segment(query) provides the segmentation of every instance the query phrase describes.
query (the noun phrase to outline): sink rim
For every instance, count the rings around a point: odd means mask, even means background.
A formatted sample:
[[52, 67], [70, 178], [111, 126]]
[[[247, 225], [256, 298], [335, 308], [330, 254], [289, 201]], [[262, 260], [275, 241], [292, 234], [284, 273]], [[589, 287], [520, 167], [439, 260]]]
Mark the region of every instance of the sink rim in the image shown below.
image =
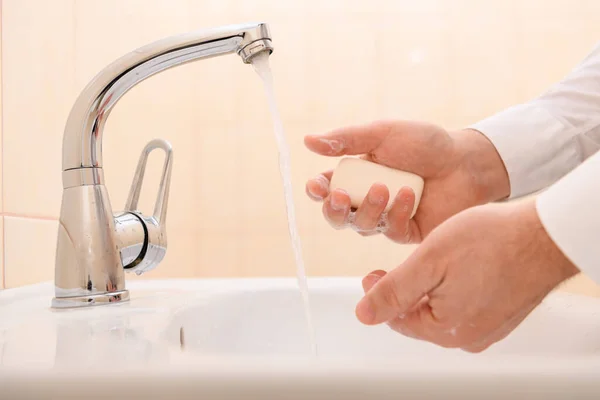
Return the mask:
[[[177, 302], [178, 293], [196, 299], [217, 294], [237, 293], [241, 291], [280, 290], [288, 290], [299, 291], [295, 277], [253, 277], [251, 278], [220, 278], [135, 280], [128, 284], [132, 299], [129, 303], [106, 305], [76, 310], [54, 310], [50, 308], [53, 291], [53, 282], [46, 282], [0, 291], [0, 313], [10, 310], [6, 319], [0, 323], [0, 331], [5, 332], [11, 330], [11, 317], [26, 319], [28, 315], [21, 315], [21, 308], [27, 310], [50, 311], [49, 318], [86, 319], [88, 315], [102, 316], [111, 315], [110, 307], [121, 307], [120, 312], [126, 313], [129, 304], [135, 305], [140, 303], [145, 299], [154, 297], [160, 303], [160, 296], [174, 294]], [[542, 304], [549, 303], [562, 306], [573, 304], [569, 311], [575, 314], [592, 314], [600, 315], [600, 298], [556, 290], [547, 297]], [[336, 290], [358, 292], [362, 290], [360, 284], [361, 277], [308, 277], [309, 291]], [[508, 355], [504, 356], [497, 354], [487, 356], [483, 353], [474, 356], [478, 359], [528, 359], [546, 360], [549, 358], [539, 355]], [[596, 353], [583, 357], [576, 355], [561, 356], [560, 360], [570, 359], [574, 360], [581, 359], [586, 362], [591, 359], [600, 361], [600, 355]], [[220, 358], [227, 359], [229, 364], [236, 359], [256, 362], [252, 357], [227, 357], [221, 354]], [[132, 313], [153, 312], [151, 308], [146, 310], [142, 307], [132, 307]], [[173, 309], [169, 311], [174, 317], [179, 311], [185, 312], [188, 308], [187, 304], [177, 310]], [[324, 361], [317, 359], [320, 364]], [[283, 356], [288, 359], [293, 357]], [[552, 360], [557, 356], [551, 356]]]
[[[413, 395], [418, 392], [438, 399], [440, 395], [455, 395], [465, 399], [482, 390], [503, 399], [514, 386], [524, 388], [522, 394], [530, 394], [533, 389], [538, 390], [544, 399], [564, 398], [565, 394], [600, 393], [600, 355], [584, 356], [546, 357], [535, 355], [495, 355], [477, 354], [462, 358], [460, 364], [451, 364], [452, 358], [433, 363], [417, 355], [410, 355], [401, 360], [380, 360], [376, 363], [361, 363], [349, 358], [325, 359], [287, 356], [262, 358], [217, 355], [204, 358], [192, 353], [174, 351], [165, 365], [118, 365], [108, 370], [103, 367], [80, 369], [54, 367], [38, 369], [28, 367], [18, 368], [0, 366], [0, 385], [5, 393], [21, 393], [25, 390], [38, 390], [35, 395], [44, 395], [50, 398], [73, 393], [68, 391], [69, 387], [105, 395], [106, 384], [116, 385], [135, 397], [140, 397], [140, 387], [147, 387], [151, 381], [156, 394], [164, 397], [183, 386], [197, 397], [204, 391], [215, 396], [231, 397], [235, 388], [242, 388], [248, 392], [257, 391], [264, 395], [288, 394], [293, 384], [298, 393], [325, 394], [330, 398], [351, 392], [358, 398], [396, 398], [401, 393]], [[245, 290], [298, 289], [295, 277], [260, 278], [216, 278], [139, 280], [127, 282], [134, 303], [148, 296], [160, 296], [166, 293], [182, 293], [199, 292], [206, 287], [206, 293], [224, 293]], [[29, 307], [44, 307], [49, 310], [53, 292], [53, 281], [0, 291], [0, 304], [0, 313], [8, 307], [19, 307], [19, 301], [26, 301]], [[360, 291], [360, 277], [308, 277], [309, 290], [337, 289]], [[568, 301], [582, 305], [573, 312], [600, 311], [600, 298], [554, 290], [547, 299], [559, 302]], [[102, 309], [109, 314], [111, 305], [76, 310], [76, 315], [85, 316], [95, 309]]]

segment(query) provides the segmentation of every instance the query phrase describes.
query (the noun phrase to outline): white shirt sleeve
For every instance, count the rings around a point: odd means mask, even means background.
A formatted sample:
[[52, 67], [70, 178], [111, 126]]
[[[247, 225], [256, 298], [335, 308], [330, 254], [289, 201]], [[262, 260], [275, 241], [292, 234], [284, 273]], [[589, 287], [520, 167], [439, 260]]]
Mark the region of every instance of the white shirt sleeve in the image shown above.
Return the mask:
[[497, 149], [508, 171], [511, 189], [510, 198], [520, 197], [550, 187], [537, 197], [537, 209], [542, 223], [550, 236], [567, 257], [583, 272], [600, 284], [600, 153], [596, 153], [600, 148], [600, 43], [570, 74], [539, 97], [530, 102], [512, 107], [470, 126], [487, 136]]

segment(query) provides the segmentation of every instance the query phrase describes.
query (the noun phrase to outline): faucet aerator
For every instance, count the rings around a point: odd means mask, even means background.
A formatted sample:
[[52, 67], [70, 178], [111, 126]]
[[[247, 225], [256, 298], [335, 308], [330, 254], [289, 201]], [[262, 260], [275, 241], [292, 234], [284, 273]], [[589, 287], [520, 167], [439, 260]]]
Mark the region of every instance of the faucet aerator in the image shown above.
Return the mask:
[[241, 56], [244, 63], [248, 64], [252, 63], [252, 59], [257, 55], [266, 52], [270, 55], [273, 51], [273, 47], [270, 39], [261, 39], [247, 45], [239, 50], [238, 54]]

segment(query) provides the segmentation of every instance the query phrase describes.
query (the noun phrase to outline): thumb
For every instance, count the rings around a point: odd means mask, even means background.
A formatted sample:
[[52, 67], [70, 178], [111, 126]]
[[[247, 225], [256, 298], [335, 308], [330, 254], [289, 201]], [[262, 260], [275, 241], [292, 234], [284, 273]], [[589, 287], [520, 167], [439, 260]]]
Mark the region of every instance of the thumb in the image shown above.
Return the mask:
[[374, 286], [368, 291], [358, 304], [356, 308], [356, 316], [363, 324], [374, 325], [386, 322], [410, 311], [426, 295], [440, 284], [443, 278], [443, 269], [432, 263], [423, 263], [414, 253], [407, 261], [378, 280]]
[[392, 124], [385, 122], [379, 122], [366, 125], [362, 125], [342, 128], [334, 130], [324, 135], [310, 135], [306, 136], [304, 142], [308, 149], [318, 154], [328, 156], [355, 155], [368, 153], [374, 151], [388, 135], [392, 128]]

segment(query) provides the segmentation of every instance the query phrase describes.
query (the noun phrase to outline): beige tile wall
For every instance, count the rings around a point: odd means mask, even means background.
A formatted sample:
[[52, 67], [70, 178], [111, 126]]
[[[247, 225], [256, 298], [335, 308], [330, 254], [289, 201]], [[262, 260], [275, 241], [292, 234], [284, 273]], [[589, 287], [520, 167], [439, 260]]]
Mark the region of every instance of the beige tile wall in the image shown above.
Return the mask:
[[6, 216], [4, 220], [4, 261], [8, 267], [5, 272], [5, 281], [6, 287], [15, 287], [54, 279], [54, 270], [48, 266], [54, 264], [47, 259], [54, 254], [55, 240], [49, 239], [56, 235], [58, 224], [57, 220], [41, 220]]
[[[168, 35], [195, 29], [261, 19], [271, 24], [276, 50], [271, 60], [275, 75], [277, 96], [291, 147], [297, 212], [309, 275], [360, 275], [374, 268], [392, 268], [411, 252], [412, 247], [395, 245], [381, 238], [361, 238], [351, 232], [333, 232], [321, 218], [319, 207], [305, 199], [303, 181], [334, 163], [307, 153], [302, 144], [303, 135], [343, 125], [385, 117], [428, 119], [450, 127], [459, 127], [535, 95], [571, 69], [600, 38], [600, 3], [595, 0], [385, 0], [363, 1], [282, 0], [105, 0], [101, 2], [78, 0], [2, 0], [2, 135], [5, 286], [10, 287], [52, 278], [55, 234], [61, 195], [61, 139], [66, 118], [77, 94], [100, 69], [130, 50]], [[233, 55], [182, 66], [141, 83], [123, 98], [108, 120], [104, 142], [105, 175], [114, 208], [123, 206], [139, 153], [147, 141], [160, 136], [172, 141], [175, 155], [169, 214], [169, 252], [162, 266], [142, 278], [173, 277], [291, 275], [295, 273], [286, 228], [282, 189], [278, 173], [276, 148], [264, 95], [254, 71]], [[142, 203], [145, 210], [151, 210], [161, 162], [153, 159]], [[585, 280], [579, 285], [588, 292], [600, 292]]]

